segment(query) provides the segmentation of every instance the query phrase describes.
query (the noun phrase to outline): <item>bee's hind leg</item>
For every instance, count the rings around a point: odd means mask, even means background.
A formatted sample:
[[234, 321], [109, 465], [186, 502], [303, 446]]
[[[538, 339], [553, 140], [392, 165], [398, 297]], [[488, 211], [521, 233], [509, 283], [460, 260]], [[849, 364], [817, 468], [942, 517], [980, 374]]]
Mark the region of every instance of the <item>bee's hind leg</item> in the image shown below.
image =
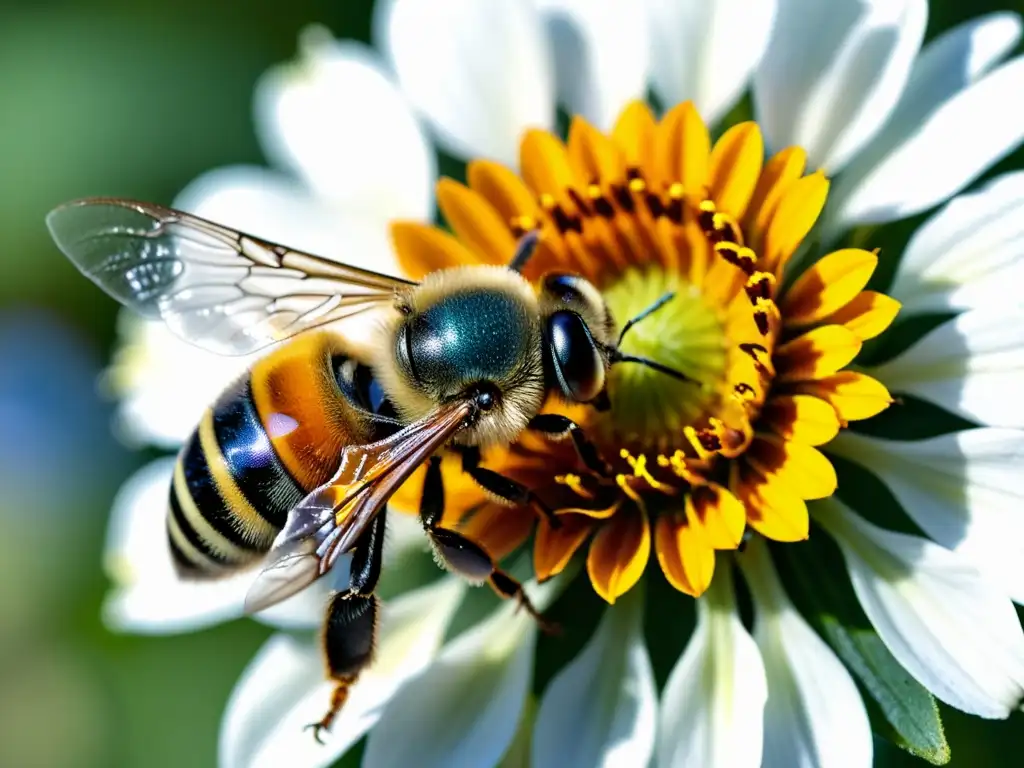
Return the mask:
[[335, 683], [328, 711], [319, 721], [308, 726], [317, 741], [322, 743], [322, 733], [330, 728], [347, 700], [351, 688], [357, 680], [360, 673], [371, 661], [375, 642], [379, 604], [377, 597], [373, 594], [380, 574], [386, 521], [386, 508], [379, 513], [354, 550], [351, 565], [349, 588], [332, 596], [326, 612], [323, 634], [323, 647], [330, 679]]
[[351, 688], [357, 680], [361, 671], [370, 662], [375, 642], [378, 608], [378, 601], [375, 595], [350, 597], [347, 593], [338, 593], [332, 597], [327, 613], [324, 630], [323, 642], [329, 676], [335, 685], [328, 710], [321, 720], [308, 726], [317, 741], [322, 743], [322, 732], [330, 728], [347, 700]]
[[444, 490], [440, 459], [434, 456], [428, 463], [420, 507], [420, 519], [437, 557], [447, 569], [476, 584], [487, 582], [499, 596], [505, 599], [516, 599], [521, 607], [535, 619], [542, 630], [554, 633], [558, 628], [546, 620], [530, 601], [520, 582], [499, 568], [488, 553], [479, 545], [459, 532], [440, 527], [444, 506]]

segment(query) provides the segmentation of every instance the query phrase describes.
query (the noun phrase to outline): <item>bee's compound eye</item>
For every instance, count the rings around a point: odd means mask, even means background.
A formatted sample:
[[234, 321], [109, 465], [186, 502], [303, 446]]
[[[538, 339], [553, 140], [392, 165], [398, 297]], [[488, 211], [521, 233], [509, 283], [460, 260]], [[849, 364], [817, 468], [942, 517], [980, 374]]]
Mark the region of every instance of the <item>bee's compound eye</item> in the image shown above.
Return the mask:
[[562, 392], [570, 399], [580, 402], [588, 402], [598, 396], [605, 384], [605, 364], [595, 341], [582, 317], [574, 312], [562, 310], [554, 313], [548, 320], [548, 342], [550, 363]]

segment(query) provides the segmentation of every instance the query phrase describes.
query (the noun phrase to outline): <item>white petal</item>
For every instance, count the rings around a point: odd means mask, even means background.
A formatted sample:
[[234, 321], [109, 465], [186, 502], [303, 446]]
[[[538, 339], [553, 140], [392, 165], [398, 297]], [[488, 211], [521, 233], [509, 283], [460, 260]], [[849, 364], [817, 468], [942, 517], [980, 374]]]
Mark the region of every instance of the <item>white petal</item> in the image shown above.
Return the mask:
[[209, 171], [191, 182], [176, 198], [175, 206], [222, 224], [295, 248], [354, 265], [386, 273], [400, 274], [389, 239], [387, 222], [390, 216], [386, 211], [368, 211], [359, 204], [346, 203], [336, 205], [278, 173], [257, 167], [237, 166]]
[[378, 5], [375, 27], [383, 49], [388, 52], [402, 88], [414, 105], [426, 116], [448, 150], [464, 158], [489, 157], [515, 167], [521, 134], [528, 127], [552, 128], [554, 121], [554, 83], [551, 60], [541, 18], [533, 4], [514, 0], [495, 0], [483, 3], [472, 0], [386, 0]]
[[1004, 718], [1019, 705], [1024, 694], [1024, 635], [1011, 602], [955, 553], [922, 538], [886, 531], [867, 522], [833, 499], [814, 504], [814, 514], [840, 543], [857, 597], [879, 636], [896, 659], [939, 699], [967, 713], [989, 718]]
[[835, 220], [847, 224], [885, 222], [913, 215], [943, 201], [971, 182], [991, 165], [1011, 151], [1024, 139], [1024, 123], [1016, 119], [1012, 107], [1024, 88], [1024, 57], [1010, 61], [951, 97], [904, 136], [904, 140], [876, 163], [858, 168], [856, 173], [839, 179], [832, 196]]
[[[1018, 306], [1004, 310], [980, 309], [964, 313], [940, 325], [892, 361], [874, 369], [872, 373], [893, 391], [915, 395], [984, 425], [1024, 428], [1024, 399], [1020, 396], [1024, 383], [1024, 308]], [[1013, 286], [1003, 286], [1003, 291], [1010, 292]]]
[[532, 765], [536, 768], [571, 766], [590, 766], [604, 768], [647, 765], [654, 749], [657, 696], [650, 659], [644, 642], [642, 590], [634, 589], [608, 609], [594, 635], [577, 657], [552, 680], [544, 694], [537, 714], [532, 743]]
[[[907, 90], [901, 99], [897, 116], [906, 117], [911, 113], [903, 111], [909, 108], [919, 110], [918, 115], [927, 114], [929, 106], [935, 107], [989, 70], [1015, 48], [1021, 37], [1022, 27], [1020, 17], [1013, 12], [995, 12], [971, 19], [947, 31], [927, 44], [922, 50], [913, 67]], [[887, 125], [884, 133], [888, 133], [893, 126]]]
[[824, 3], [819, 0], [780, 0], [775, 32], [756, 75], [754, 95], [758, 118], [773, 151], [794, 144], [807, 149], [810, 167], [823, 167], [830, 175], [839, 171], [882, 127], [903, 90], [923, 36], [927, 17], [926, 0], [834, 0]]
[[765, 709], [765, 722], [763, 768], [871, 768], [873, 755], [872, 735], [866, 711], [852, 677], [830, 648], [809, 626], [790, 602], [772, 565], [768, 550], [763, 541], [755, 539], [739, 559], [754, 599], [756, 612], [755, 639], [761, 652], [767, 677], [768, 703]]
[[278, 635], [270, 640], [255, 657], [239, 681], [229, 701], [221, 727], [219, 754], [221, 768], [271, 768], [284, 765], [308, 768], [331, 765], [376, 723], [387, 702], [401, 686], [428, 666], [440, 647], [446, 628], [464, 593], [464, 583], [454, 578], [446, 578], [430, 586], [403, 595], [383, 605], [379, 631], [379, 642], [375, 659], [360, 677], [330, 732], [323, 734], [325, 745], [318, 745], [304, 726], [321, 718], [330, 700], [332, 685], [326, 681], [322, 653], [317, 645]]
[[671, 672], [662, 695], [659, 719], [656, 765], [660, 768], [706, 768], [710, 766], [728, 766], [732, 768], [756, 768], [761, 765], [764, 708], [767, 695], [765, 671], [757, 646], [742, 624], [736, 610], [730, 571], [726, 568], [717, 573], [708, 592], [697, 603], [699, 621], [684, 653]]
[[888, 293], [903, 302], [902, 313], [989, 308], [998, 305], [1020, 305], [1020, 298], [1011, 287], [1024, 284], [1024, 172], [1012, 172], [998, 177], [975, 192], [958, 196], [917, 230], [901, 258], [893, 284]]
[[[314, 643], [303, 641], [289, 635], [279, 634], [267, 641], [252, 660], [236, 684], [225, 710], [220, 730], [219, 745], [219, 765], [223, 768], [250, 768], [255, 765], [260, 748], [278, 727], [282, 716], [312, 689], [318, 689], [324, 677], [322, 656]], [[308, 722], [316, 722], [317, 716]]]
[[[388, 706], [380, 722], [368, 738], [363, 764], [367, 768], [415, 765], [419, 767], [493, 768], [512, 742], [531, 683], [537, 629], [535, 620], [511, 602], [497, 610], [488, 619], [462, 634], [444, 648], [433, 665], [399, 692]], [[553, 595], [554, 583], [549, 582], [540, 588], [530, 590], [531, 598], [542, 608], [545, 595]]]
[[[1003, 12], [973, 19], [947, 32], [925, 46], [914, 65], [906, 88], [890, 119], [876, 137], [851, 161], [832, 193], [833, 202], [853, 189], [881, 162], [917, 132], [930, 115], [947, 101], [986, 72], [1013, 49], [1020, 37], [1021, 27], [1019, 18], [1014, 14]], [[835, 222], [837, 228], [847, 222]]]
[[[105, 568], [114, 585], [104, 607], [104, 620], [117, 630], [148, 634], [174, 633], [198, 629], [242, 616], [243, 599], [254, 575], [250, 571], [227, 578], [199, 582], [182, 580], [176, 574], [167, 542], [166, 513], [174, 459], [168, 458], [155, 461], [140, 470], [126, 482], [115, 500], [107, 535], [104, 557]], [[257, 617], [279, 626], [309, 628], [319, 624], [329, 583], [309, 589]], [[347, 581], [347, 574], [339, 570], [337, 577]]]
[[828, 448], [870, 469], [884, 481], [907, 513], [927, 535], [944, 547], [955, 550], [967, 558], [988, 578], [1017, 602], [1024, 603], [1024, 489], [1024, 432], [1002, 429], [973, 429], [920, 441], [892, 441], [844, 432]]
[[771, 34], [777, 5], [775, 0], [646, 0], [649, 10], [651, 45], [651, 71], [657, 93], [667, 108], [686, 100], [693, 100], [707, 123], [714, 124], [734, 105], [746, 88], [752, 73], [766, 51]]
[[118, 430], [128, 442], [139, 444], [149, 443], [168, 448], [175, 448], [185, 441], [197, 425], [204, 411], [228, 385], [234, 381], [254, 358], [220, 356], [187, 343], [171, 333], [162, 322], [145, 320], [124, 310], [118, 320], [120, 342], [112, 362], [103, 379], [103, 385], [109, 394], [122, 398], [118, 413]]
[[610, 130], [625, 104], [634, 99], [643, 99], [646, 95], [647, 82], [648, 44], [646, 18], [637, 6], [612, 0], [538, 0], [537, 4], [545, 22], [555, 63], [556, 86], [558, 97], [570, 114], [580, 114], [602, 130]]
[[356, 43], [334, 41], [323, 27], [306, 29], [300, 41], [301, 59], [297, 63], [278, 66], [266, 73], [257, 86], [255, 104], [257, 130], [269, 156], [300, 174], [318, 194], [338, 205], [350, 216], [367, 216], [379, 222], [392, 218], [430, 219], [432, 215], [432, 188], [435, 172], [433, 153], [408, 105], [370, 50]]
[[399, 568], [408, 557], [425, 554], [431, 551], [428, 538], [424, 534], [423, 526], [417, 515], [402, 513], [396, 511], [388, 515], [386, 544], [384, 550], [383, 565], [384, 569]]
[[104, 558], [106, 571], [115, 585], [104, 608], [104, 620], [116, 629], [156, 633], [186, 631], [240, 617], [246, 585], [241, 580], [219, 580], [206, 584], [180, 583], [174, 573], [166, 538], [165, 518], [168, 494], [175, 459], [168, 458], [155, 461], [143, 468], [127, 481], [116, 498], [108, 531]]

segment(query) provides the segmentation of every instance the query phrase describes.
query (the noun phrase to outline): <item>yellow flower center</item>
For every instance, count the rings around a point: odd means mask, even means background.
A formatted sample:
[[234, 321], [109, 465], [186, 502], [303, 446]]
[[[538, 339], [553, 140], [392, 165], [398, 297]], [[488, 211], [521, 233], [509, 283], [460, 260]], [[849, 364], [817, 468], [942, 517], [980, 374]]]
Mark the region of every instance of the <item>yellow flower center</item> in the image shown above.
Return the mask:
[[[838, 482], [832, 465], [819, 449], [850, 421], [874, 416], [892, 401], [884, 387], [866, 375], [845, 370], [865, 340], [881, 333], [897, 314], [898, 303], [865, 287], [878, 262], [875, 253], [852, 248], [827, 254], [780, 292], [784, 270], [822, 211], [829, 184], [821, 173], [804, 174], [806, 154], [792, 147], [765, 161], [760, 131], [752, 122], [733, 126], [714, 144], [692, 104], [679, 104], [657, 122], [646, 105], [634, 103], [625, 110], [609, 136], [576, 118], [565, 143], [545, 131], [528, 131], [521, 146], [522, 177], [495, 162], [477, 161], [468, 166], [468, 187], [446, 179], [438, 184], [438, 201], [454, 235], [418, 224], [397, 223], [392, 232], [403, 266], [412, 277], [457, 264], [507, 264], [522, 233], [539, 229], [539, 247], [523, 274], [535, 282], [551, 271], [578, 273], [598, 287], [620, 326], [670, 292], [674, 297], [628, 332], [620, 351], [677, 371], [693, 381], [681, 381], [652, 367], [624, 362], [613, 364], [608, 383], [611, 411], [549, 403], [545, 410], [561, 409], [579, 424], [597, 450], [588, 460], [575, 440], [552, 441], [527, 432], [508, 450], [485, 456], [485, 466], [524, 483], [540, 501], [535, 510], [509, 509], [492, 503], [464, 480], [450, 499], [444, 522], [459, 526], [500, 558], [534, 532], [534, 566], [541, 580], [559, 572], [587, 542], [587, 572], [596, 591], [610, 603], [638, 582], [653, 551], [666, 578], [681, 591], [699, 596], [710, 584], [718, 551], [736, 549], [749, 529], [774, 540], [795, 541], [808, 536], [807, 500], [832, 495]], [[446, 461], [449, 483], [459, 484], [457, 464]]]
[[623, 353], [654, 360], [686, 375], [692, 381], [684, 382], [649, 367], [635, 364], [619, 364], [611, 370], [608, 386], [613, 408], [593, 419], [601, 444], [624, 445], [636, 450], [670, 451], [680, 445], [684, 427], [697, 421], [713, 403], [724, 382], [728, 341], [726, 321], [721, 310], [709, 302], [701, 290], [678, 273], [659, 268], [633, 269], [624, 272], [603, 294], [615, 319], [634, 318], [669, 292], [674, 295], [670, 301], [630, 330], [620, 348]]

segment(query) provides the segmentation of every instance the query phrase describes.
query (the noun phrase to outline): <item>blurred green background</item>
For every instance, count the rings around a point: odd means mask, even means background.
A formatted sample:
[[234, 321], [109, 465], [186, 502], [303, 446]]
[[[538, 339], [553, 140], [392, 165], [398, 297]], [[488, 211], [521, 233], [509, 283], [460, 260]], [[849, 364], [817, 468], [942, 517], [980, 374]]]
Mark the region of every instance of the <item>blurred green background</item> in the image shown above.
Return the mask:
[[[94, 0], [90, 3], [7, 1], [0, 5], [0, 540], [0, 766], [213, 766], [220, 714], [234, 681], [270, 630], [244, 620], [199, 633], [165, 638], [118, 636], [107, 631], [98, 618], [106, 584], [100, 561], [108, 507], [119, 484], [150, 456], [119, 446], [110, 429], [111, 405], [99, 395], [95, 380], [109, 357], [114, 339], [115, 305], [78, 274], [50, 243], [43, 225], [44, 213], [61, 201], [84, 195], [119, 195], [167, 203], [192, 177], [216, 165], [262, 161], [251, 126], [251, 93], [257, 77], [270, 65], [293, 57], [300, 28], [322, 22], [339, 36], [368, 40], [372, 7], [370, 0], [252, 0], [244, 5], [181, 0], [172, 4], [141, 0]], [[1024, 715], [993, 725], [945, 711], [954, 767], [1020, 765], [1024, 754]], [[1024, 10], [1024, 2], [938, 0], [931, 3], [929, 37], [970, 16], [997, 9]], [[880, 743], [879, 766], [925, 765]], [[881, 235], [902, 241], [908, 226]], [[1022, 167], [1021, 152], [1000, 167]]]

